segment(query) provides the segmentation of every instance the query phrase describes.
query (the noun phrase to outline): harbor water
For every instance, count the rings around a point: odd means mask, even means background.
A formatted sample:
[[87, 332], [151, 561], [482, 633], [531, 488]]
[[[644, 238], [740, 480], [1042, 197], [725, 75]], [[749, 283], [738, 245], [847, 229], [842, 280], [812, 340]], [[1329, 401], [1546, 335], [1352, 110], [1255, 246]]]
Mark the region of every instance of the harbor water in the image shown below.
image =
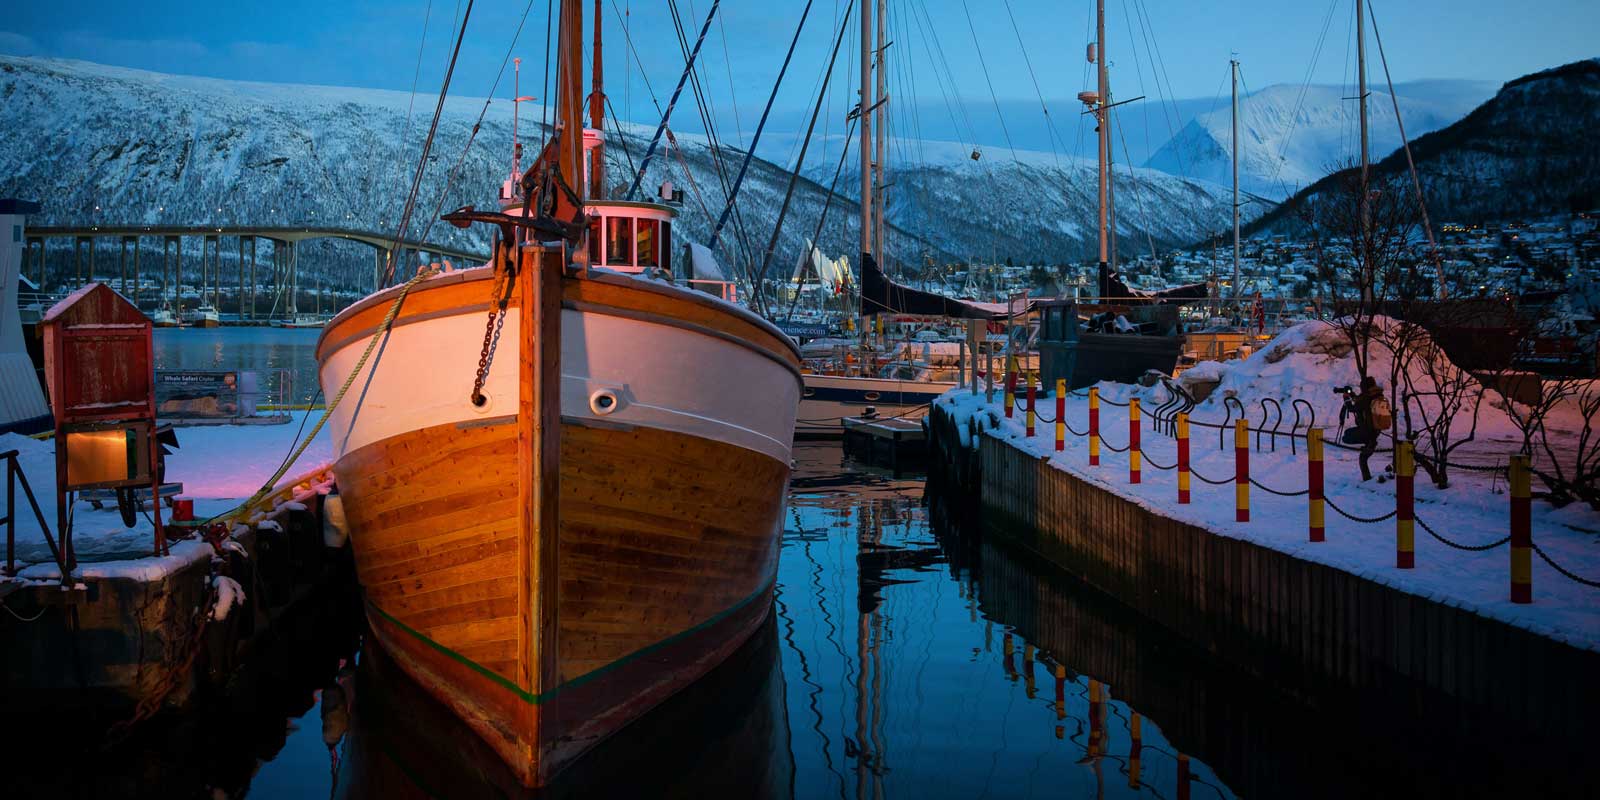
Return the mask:
[[[1284, 676], [1245, 675], [1028, 555], [978, 536], [973, 520], [931, 491], [920, 476], [896, 476], [849, 459], [836, 442], [797, 445], [773, 609], [758, 633], [722, 666], [577, 762], [546, 792], [550, 796], [703, 797], [1199, 798], [1499, 795], [1518, 785], [1513, 771], [1458, 738], [1448, 719], [1416, 718], [1408, 709], [1337, 702]], [[206, 698], [193, 713], [158, 719], [109, 751], [93, 750], [93, 769], [55, 749], [12, 766], [5, 781], [23, 797], [506, 797], [526, 794], [487, 746], [365, 639], [359, 589], [349, 586], [324, 592], [252, 655], [220, 696]], [[157, 360], [164, 368], [289, 369], [303, 403], [309, 397], [316, 330], [225, 329], [163, 332], [157, 336]]]

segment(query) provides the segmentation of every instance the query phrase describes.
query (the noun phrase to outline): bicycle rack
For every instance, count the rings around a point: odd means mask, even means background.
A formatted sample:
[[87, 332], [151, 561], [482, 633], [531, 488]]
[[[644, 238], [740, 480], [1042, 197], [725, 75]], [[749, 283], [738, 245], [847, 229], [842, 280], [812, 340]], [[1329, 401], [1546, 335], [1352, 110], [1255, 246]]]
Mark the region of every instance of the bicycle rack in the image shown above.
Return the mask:
[[[1269, 434], [1272, 453], [1276, 448], [1276, 439], [1283, 417], [1281, 405], [1276, 399], [1271, 397], [1259, 400], [1263, 416], [1259, 427], [1256, 431], [1256, 451], [1261, 452], [1261, 440], [1263, 433]], [[1277, 414], [1270, 430], [1266, 428], [1268, 418], [1267, 413], [1269, 403]]]
[[1237, 406], [1239, 410], [1239, 417], [1242, 419], [1246, 418], [1245, 408], [1238, 398], [1231, 396], [1223, 397], [1223, 404], [1227, 413], [1224, 421], [1219, 429], [1219, 450], [1226, 450], [1226, 432], [1232, 428], [1233, 414], [1233, 406]]
[[1303, 404], [1309, 415], [1309, 420], [1306, 426], [1306, 434], [1308, 435], [1310, 429], [1314, 427], [1316, 418], [1315, 409], [1309, 402], [1302, 398], [1296, 398], [1291, 402], [1291, 407], [1294, 412], [1294, 419], [1292, 428], [1289, 436], [1292, 454], [1297, 455], [1297, 448], [1296, 437], [1299, 431], [1302, 418], [1300, 408]]

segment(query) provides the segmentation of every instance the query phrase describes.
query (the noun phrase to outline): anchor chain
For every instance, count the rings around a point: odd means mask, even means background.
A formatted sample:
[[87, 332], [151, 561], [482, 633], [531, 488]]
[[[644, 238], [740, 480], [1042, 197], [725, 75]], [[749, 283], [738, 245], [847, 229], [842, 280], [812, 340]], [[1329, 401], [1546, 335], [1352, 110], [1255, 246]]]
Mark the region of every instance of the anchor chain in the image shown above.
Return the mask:
[[498, 273], [494, 288], [498, 298], [491, 307], [487, 315], [485, 332], [470, 398], [471, 402], [476, 406], [482, 407], [487, 401], [482, 392], [503, 330], [506, 312], [515, 281], [515, 266], [509, 257], [504, 260], [502, 268]]

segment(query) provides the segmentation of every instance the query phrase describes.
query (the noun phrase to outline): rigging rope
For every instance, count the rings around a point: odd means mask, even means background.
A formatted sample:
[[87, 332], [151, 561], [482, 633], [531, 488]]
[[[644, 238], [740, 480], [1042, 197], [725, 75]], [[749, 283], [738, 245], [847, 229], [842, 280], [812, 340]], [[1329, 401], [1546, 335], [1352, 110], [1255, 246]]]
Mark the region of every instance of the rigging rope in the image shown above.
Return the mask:
[[431, 125], [423, 146], [410, 191], [402, 211], [402, 216], [393, 239], [382, 283], [386, 285], [393, 279], [400, 247], [408, 228], [428, 162], [428, 157], [434, 141], [464, 37], [474, 0], [469, 0], [462, 16], [458, 34], [439, 94]]
[[1053, 120], [1047, 107], [1024, 43], [1008, 0], [1002, 0], [1018, 44], [1019, 51], [1023, 57], [1026, 68], [1036, 92], [1045, 120], [1047, 137], [1050, 142], [1054, 163], [1059, 168], [1059, 156], [1056, 146], [1056, 139]]
[[1003, 113], [1001, 112], [991, 79], [983, 55], [982, 46], [978, 39], [967, 2], [963, 0], [963, 7], [975, 48], [974, 51], [977, 56], [990, 93], [1003, 134], [1014, 161], [1018, 160], [1018, 158], [1006, 125]]
[[1421, 217], [1440, 284], [1442, 288], [1444, 279], [1440, 262], [1440, 255], [1429, 217], [1425, 200], [1398, 103], [1398, 99], [1387, 64], [1386, 57], [1371, 3], [1367, 2], [1374, 38], [1379, 50], [1380, 58], [1393, 107], [1399, 132]]
[[824, 90], [819, 92], [805, 135], [770, 237], [756, 279], [758, 305], [764, 306], [764, 290], [766, 277], [775, 248], [794, 193], [811, 139], [826, 96], [826, 86], [831, 78], [844, 35], [849, 28], [848, 21], [855, 0], [849, 0], [844, 17], [840, 21], [837, 34], [826, 72], [822, 80]]
[[[693, 73], [693, 68], [710, 26], [720, 5], [720, 0], [713, 1], [699, 35], [686, 62], [684, 71], [673, 93], [642, 159], [632, 184], [623, 196], [624, 200], [630, 200], [637, 192], [644, 175], [670, 119], [671, 114], [677, 103], [685, 84]], [[674, 19], [677, 13], [674, 8]]]

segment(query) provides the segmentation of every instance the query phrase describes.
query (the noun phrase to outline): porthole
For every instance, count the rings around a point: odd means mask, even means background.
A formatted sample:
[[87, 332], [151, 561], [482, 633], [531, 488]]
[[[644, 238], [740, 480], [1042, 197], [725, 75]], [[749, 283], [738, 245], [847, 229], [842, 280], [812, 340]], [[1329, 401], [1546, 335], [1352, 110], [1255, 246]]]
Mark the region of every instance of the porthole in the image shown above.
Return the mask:
[[620, 400], [616, 392], [611, 389], [601, 389], [592, 394], [590, 400], [591, 410], [596, 414], [602, 416], [614, 413], [620, 406]]
[[476, 413], [483, 414], [487, 413], [493, 406], [493, 399], [490, 393], [486, 391], [482, 391], [476, 396], [469, 396], [469, 404]]
[[813, 388], [807, 387], [803, 389], [803, 397], [813, 397], [815, 394], [815, 389]]
[[864, 394], [864, 399], [868, 401], [876, 401], [880, 399], [880, 393], [873, 391], [869, 391]]

